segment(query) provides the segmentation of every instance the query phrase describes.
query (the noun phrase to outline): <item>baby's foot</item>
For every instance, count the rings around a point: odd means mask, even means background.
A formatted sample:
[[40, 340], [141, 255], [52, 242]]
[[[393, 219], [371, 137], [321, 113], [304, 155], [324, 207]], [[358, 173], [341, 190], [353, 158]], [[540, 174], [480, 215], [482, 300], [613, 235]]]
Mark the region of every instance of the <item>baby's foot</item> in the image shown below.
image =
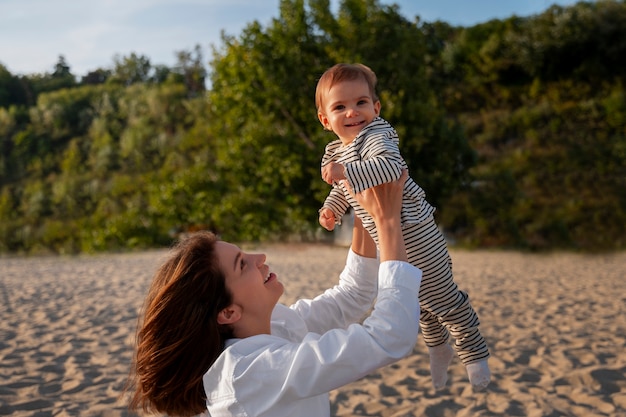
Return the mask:
[[469, 380], [475, 392], [476, 391], [481, 391], [485, 389], [490, 382], [491, 377], [491, 373], [488, 366], [487, 359], [480, 361], [471, 363], [465, 366], [466, 368]]
[[444, 388], [447, 382], [448, 375], [447, 374], [448, 367], [455, 355], [453, 348], [448, 344], [447, 343], [434, 347], [429, 347], [430, 367], [431, 377], [434, 388], [437, 390]]

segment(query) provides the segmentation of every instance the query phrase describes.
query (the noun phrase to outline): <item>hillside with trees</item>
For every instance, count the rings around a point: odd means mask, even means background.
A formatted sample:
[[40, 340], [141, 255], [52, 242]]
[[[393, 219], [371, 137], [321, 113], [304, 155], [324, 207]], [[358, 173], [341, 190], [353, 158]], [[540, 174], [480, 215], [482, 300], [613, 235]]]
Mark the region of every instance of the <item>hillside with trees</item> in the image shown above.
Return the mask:
[[208, 228], [230, 241], [263, 241], [293, 238], [312, 239], [318, 234], [317, 211], [328, 189], [318, 171], [325, 144], [334, 138], [318, 124], [313, 98], [317, 77], [335, 62], [364, 62], [378, 74], [383, 116], [398, 129], [403, 153], [417, 182], [426, 190], [429, 201], [437, 207], [437, 221], [459, 245], [540, 250], [564, 249], [586, 251], [613, 250], [626, 248], [626, 1], [581, 2], [571, 7], [552, 6], [539, 15], [495, 20], [469, 27], [406, 19], [396, 6], [382, 6], [375, 0], [342, 0], [337, 14], [330, 11], [329, 0], [282, 0], [276, 18], [266, 26], [253, 21], [237, 36], [224, 36], [206, 63], [200, 49], [176, 52], [177, 64], [172, 68], [151, 65], [149, 58], [139, 54], [115, 58], [111, 68], [100, 68], [78, 78], [62, 55], [50, 73], [17, 76], [0, 66], [0, 253], [74, 253], [168, 246], [177, 233]]

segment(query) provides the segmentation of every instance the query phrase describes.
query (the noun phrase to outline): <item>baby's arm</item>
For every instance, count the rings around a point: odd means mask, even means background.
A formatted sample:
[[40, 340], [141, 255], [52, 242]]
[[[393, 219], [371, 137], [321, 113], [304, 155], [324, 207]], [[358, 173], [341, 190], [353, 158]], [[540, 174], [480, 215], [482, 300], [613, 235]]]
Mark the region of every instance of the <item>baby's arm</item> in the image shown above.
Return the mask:
[[338, 183], [341, 180], [346, 179], [344, 172], [344, 167], [341, 163], [331, 162], [322, 167], [321, 172], [323, 180], [327, 183], [331, 185]]
[[[341, 218], [347, 211], [350, 205], [343, 192], [339, 187], [333, 187], [326, 199], [322, 207], [319, 211], [319, 222], [321, 226], [328, 230], [333, 230], [336, 224], [341, 224]], [[332, 222], [330, 221], [332, 216]]]
[[330, 231], [334, 230], [335, 224], [335, 216], [333, 212], [328, 208], [322, 208], [319, 212], [319, 224], [327, 230]]

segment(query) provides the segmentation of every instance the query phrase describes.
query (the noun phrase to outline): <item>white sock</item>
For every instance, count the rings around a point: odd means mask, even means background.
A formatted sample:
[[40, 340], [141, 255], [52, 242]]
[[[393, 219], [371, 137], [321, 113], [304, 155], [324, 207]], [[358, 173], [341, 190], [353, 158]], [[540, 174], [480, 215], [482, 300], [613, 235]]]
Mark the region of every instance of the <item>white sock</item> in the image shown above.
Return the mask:
[[481, 391], [485, 389], [489, 383], [491, 378], [491, 373], [488, 366], [487, 359], [471, 363], [465, 366], [466, 368], [469, 380], [475, 392], [476, 391]]
[[444, 388], [447, 382], [448, 375], [447, 374], [448, 367], [455, 356], [455, 352], [449, 344], [446, 343], [435, 347], [429, 347], [430, 367], [431, 377], [434, 388], [437, 390]]

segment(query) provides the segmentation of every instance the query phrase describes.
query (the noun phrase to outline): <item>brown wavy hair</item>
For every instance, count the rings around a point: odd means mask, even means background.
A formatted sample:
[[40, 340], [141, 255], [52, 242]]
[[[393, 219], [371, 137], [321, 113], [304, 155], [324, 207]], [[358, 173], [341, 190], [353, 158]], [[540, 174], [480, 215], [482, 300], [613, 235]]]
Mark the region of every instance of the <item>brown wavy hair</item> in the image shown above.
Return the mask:
[[346, 81], [352, 81], [361, 79], [367, 82], [372, 100], [375, 102], [379, 100], [376, 92], [377, 78], [374, 72], [368, 66], [359, 63], [355, 64], [339, 63], [326, 70], [319, 79], [316, 87], [315, 100], [316, 107], [318, 111], [324, 113], [323, 104], [323, 99], [331, 88], [338, 83]]
[[138, 322], [134, 360], [126, 390], [132, 392], [129, 405], [130, 410], [142, 410], [148, 413], [163, 413], [176, 416], [192, 416], [206, 411], [206, 397], [201, 378], [223, 351], [225, 341], [233, 336], [230, 328], [217, 324], [217, 316], [220, 311], [232, 303], [232, 296], [226, 288], [224, 274], [219, 265], [214, 245], [218, 239], [212, 232], [197, 232], [182, 240], [172, 249], [172, 254], [155, 273]]

